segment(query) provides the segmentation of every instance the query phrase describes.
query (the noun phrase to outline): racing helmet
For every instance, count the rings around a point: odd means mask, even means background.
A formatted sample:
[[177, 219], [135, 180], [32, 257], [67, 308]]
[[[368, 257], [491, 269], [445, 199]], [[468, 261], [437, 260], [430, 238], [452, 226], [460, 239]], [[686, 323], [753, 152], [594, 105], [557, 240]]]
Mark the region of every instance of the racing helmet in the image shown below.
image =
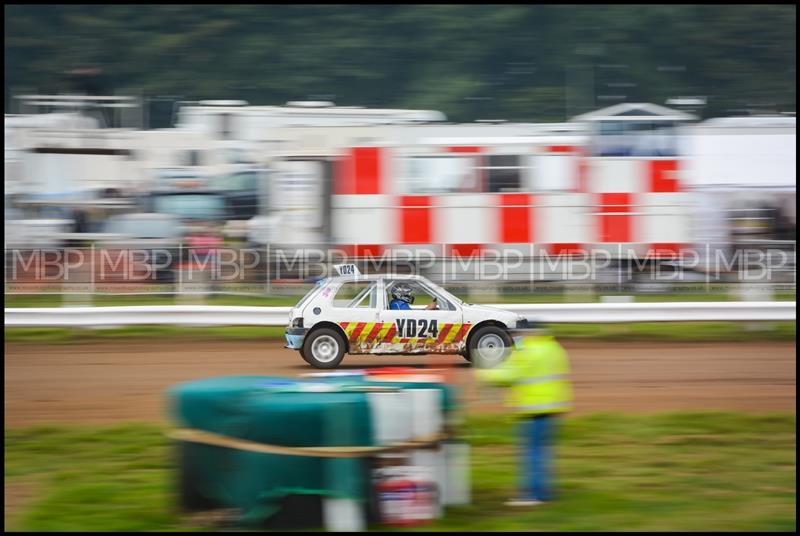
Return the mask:
[[401, 284], [394, 285], [391, 290], [391, 295], [393, 299], [397, 299], [405, 302], [409, 304], [413, 304], [415, 298], [414, 297], [412, 288], [406, 284], [400, 283]]

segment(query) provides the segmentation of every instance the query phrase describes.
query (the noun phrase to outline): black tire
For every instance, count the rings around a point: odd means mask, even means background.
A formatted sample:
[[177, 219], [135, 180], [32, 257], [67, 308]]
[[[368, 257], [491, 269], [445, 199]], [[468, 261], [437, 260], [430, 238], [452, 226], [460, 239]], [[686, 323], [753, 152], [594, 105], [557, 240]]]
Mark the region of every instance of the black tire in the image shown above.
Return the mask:
[[[494, 326], [485, 326], [478, 329], [470, 339], [468, 352], [465, 358], [475, 366], [483, 368], [490, 368], [498, 365], [507, 358], [513, 346], [513, 340], [505, 329]], [[481, 356], [479, 352], [482, 344], [487, 352], [495, 353], [500, 352], [500, 342], [504, 348], [502, 354], [498, 354], [494, 357]]]
[[308, 363], [315, 368], [324, 369], [333, 369], [337, 367], [344, 358], [346, 348], [344, 339], [338, 332], [330, 328], [319, 328], [321, 329], [315, 330], [306, 337], [303, 345], [301, 354]]

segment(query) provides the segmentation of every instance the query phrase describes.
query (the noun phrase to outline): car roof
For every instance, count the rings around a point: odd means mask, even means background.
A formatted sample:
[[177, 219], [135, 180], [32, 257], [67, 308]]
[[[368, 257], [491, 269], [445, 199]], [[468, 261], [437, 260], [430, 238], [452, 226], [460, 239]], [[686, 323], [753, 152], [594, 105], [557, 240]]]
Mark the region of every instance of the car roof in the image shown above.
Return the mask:
[[341, 275], [331, 276], [330, 281], [342, 281], [346, 282], [355, 281], [375, 281], [379, 279], [407, 279], [423, 281], [430, 281], [426, 278], [418, 275], [406, 274], [383, 273], [381, 274], [356, 274], [340, 276]]

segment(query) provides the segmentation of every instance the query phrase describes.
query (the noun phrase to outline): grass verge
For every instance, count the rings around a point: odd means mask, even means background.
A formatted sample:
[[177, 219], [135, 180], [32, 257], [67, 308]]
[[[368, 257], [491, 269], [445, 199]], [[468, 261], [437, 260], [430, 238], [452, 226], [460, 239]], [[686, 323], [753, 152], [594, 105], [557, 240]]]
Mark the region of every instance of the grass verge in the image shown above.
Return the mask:
[[[567, 418], [560, 424], [558, 452], [559, 501], [534, 509], [510, 509], [502, 504], [514, 491], [516, 468], [512, 418], [482, 415], [470, 416], [463, 431], [471, 445], [472, 505], [448, 508], [446, 517], [422, 529], [448, 531], [483, 530], [534, 531], [546, 530], [585, 531], [606, 530], [743, 531], [794, 531], [796, 527], [796, 414], [747, 415], [731, 413], [678, 413], [655, 415], [600, 414]], [[6, 529], [32, 531], [152, 531], [201, 530], [177, 513], [173, 488], [173, 467], [170, 444], [159, 427], [145, 423], [110, 427], [43, 427], [5, 430], [5, 487], [26, 486], [33, 493], [16, 512], [6, 512]]]

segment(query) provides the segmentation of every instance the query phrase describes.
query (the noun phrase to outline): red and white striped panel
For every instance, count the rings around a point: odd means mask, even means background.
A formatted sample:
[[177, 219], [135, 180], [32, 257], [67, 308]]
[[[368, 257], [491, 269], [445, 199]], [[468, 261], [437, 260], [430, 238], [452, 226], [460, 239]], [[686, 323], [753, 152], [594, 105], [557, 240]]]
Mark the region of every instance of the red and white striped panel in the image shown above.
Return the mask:
[[483, 152], [483, 148], [476, 146], [450, 146], [444, 148], [444, 152], [455, 153], [479, 153]]
[[531, 216], [536, 202], [536, 195], [523, 193], [504, 193], [495, 195], [494, 205], [496, 213], [494, 217], [498, 220], [497, 234], [492, 243], [501, 255], [513, 251], [526, 257], [531, 255], [531, 244], [534, 240], [535, 232], [534, 222]]
[[[399, 251], [416, 253], [424, 251], [437, 257], [456, 255], [464, 257], [480, 255], [484, 245], [493, 242], [496, 222], [492, 216], [493, 203], [491, 194], [448, 194], [446, 195], [400, 195], [396, 196], [397, 214], [397, 227], [392, 252]], [[449, 146], [440, 148], [441, 153], [451, 153], [473, 155], [483, 152], [483, 147], [471, 146]]]
[[392, 255], [399, 258], [419, 257], [417, 258], [439, 258], [445, 255], [444, 247], [440, 244], [434, 244], [434, 227], [436, 204], [436, 197], [429, 195], [401, 195], [392, 197], [397, 208], [392, 222], [393, 228], [389, 249]]
[[641, 192], [657, 192], [669, 193], [681, 191], [681, 182], [679, 178], [679, 161], [675, 158], [666, 158], [654, 157], [648, 158], [636, 157], [624, 158], [590, 157], [581, 159], [578, 172], [578, 181], [583, 184], [579, 189], [583, 191], [602, 193], [626, 192], [630, 193]]
[[433, 237], [435, 243], [445, 244], [445, 250], [447, 255], [464, 257], [479, 256], [485, 245], [495, 243], [498, 223], [495, 205], [496, 196], [492, 194], [451, 194], [447, 195], [436, 196], [437, 207], [433, 210]]
[[383, 147], [354, 147], [348, 149], [338, 163], [334, 181], [334, 195], [366, 195], [379, 194], [384, 191], [383, 183], [387, 174], [388, 149]]
[[634, 204], [635, 194], [627, 192], [607, 192], [590, 194], [590, 200], [594, 205], [591, 213], [593, 222], [592, 229], [593, 233], [591, 246], [593, 250], [604, 250], [614, 257], [620, 256], [633, 247], [634, 229], [637, 223]]
[[459, 256], [464, 257], [479, 256], [485, 247], [499, 242], [496, 238], [502, 222], [497, 219], [496, 194], [451, 194], [447, 195], [415, 195], [397, 196], [397, 231], [394, 249], [415, 252], [421, 250], [434, 252], [439, 256]]
[[645, 246], [636, 252], [640, 255], [646, 255], [660, 257], [673, 257], [680, 254], [690, 241], [690, 231], [691, 209], [689, 195], [685, 193], [649, 193], [637, 195], [638, 210], [641, 214], [637, 228], [636, 241]]
[[601, 193], [629, 193], [649, 191], [646, 171], [648, 162], [637, 158], [625, 158], [593, 157], [587, 159], [588, 170], [586, 188], [588, 192]]
[[682, 191], [682, 181], [680, 175], [681, 164], [679, 160], [672, 158], [662, 158], [660, 159], [651, 159], [647, 161], [647, 167], [646, 171], [649, 188], [648, 191], [658, 193], [673, 193]]
[[587, 243], [592, 241], [591, 230], [593, 222], [591, 214], [593, 207], [589, 206], [590, 195], [578, 193], [560, 192], [559, 193], [515, 194], [496, 194], [495, 218], [498, 222], [496, 238], [493, 243], [500, 252], [515, 250], [526, 256], [533, 254], [538, 255], [579, 254], [585, 251]]
[[335, 231], [334, 242], [349, 255], [378, 257], [383, 253], [386, 244], [390, 243], [394, 234], [394, 196], [382, 195], [337, 195], [332, 198], [332, 223]]
[[[458, 255], [464, 257], [479, 255], [486, 248], [515, 249], [528, 256], [534, 243], [537, 253], [576, 254], [598, 246], [617, 256], [622, 246], [639, 254], [656, 253], [673, 254], [689, 241], [689, 212], [679, 178], [679, 160], [671, 158], [582, 158], [579, 148], [571, 146], [537, 148], [534, 154], [535, 170], [530, 184], [537, 193], [488, 193], [433, 195], [395, 195], [398, 172], [391, 161], [389, 149], [384, 147], [358, 147], [347, 150], [337, 169], [334, 188], [333, 221], [336, 242], [351, 254], [380, 256], [384, 252], [398, 248], [408, 252], [427, 250], [436, 256]], [[445, 153], [486, 153], [480, 146], [454, 146], [442, 148]]]
[[635, 253], [639, 256], [656, 253], [668, 255], [680, 251], [684, 244], [689, 242], [688, 207], [679, 205], [688, 200], [680, 195], [679, 162], [676, 158], [639, 158], [588, 158], [584, 160], [585, 183], [595, 207], [594, 234], [593, 241], [597, 249], [605, 249], [613, 255]]
[[384, 147], [354, 147], [348, 149], [340, 160], [334, 173], [334, 184], [332, 200], [332, 224], [334, 231], [333, 241], [349, 255], [379, 257], [383, 253], [386, 244], [391, 243], [394, 232], [394, 212], [392, 196], [383, 193], [388, 178], [390, 150]]
[[579, 193], [552, 193], [536, 195], [537, 201], [532, 213], [533, 226], [536, 230], [535, 241], [537, 245], [538, 253], [545, 253], [549, 255], [570, 254], [578, 254], [585, 251], [586, 244], [591, 242], [591, 230], [593, 222], [591, 215], [590, 195]]
[[691, 241], [691, 211], [689, 195], [683, 193], [682, 184], [686, 183], [681, 179], [682, 162], [674, 158], [649, 159], [647, 171], [650, 193], [640, 196], [640, 203], [645, 214], [641, 229], [640, 241], [649, 245], [646, 254], [668, 257], [678, 255]]
[[530, 186], [532, 191], [581, 191], [579, 168], [582, 161], [580, 154], [580, 147], [569, 145], [548, 145], [535, 148], [534, 169]]

